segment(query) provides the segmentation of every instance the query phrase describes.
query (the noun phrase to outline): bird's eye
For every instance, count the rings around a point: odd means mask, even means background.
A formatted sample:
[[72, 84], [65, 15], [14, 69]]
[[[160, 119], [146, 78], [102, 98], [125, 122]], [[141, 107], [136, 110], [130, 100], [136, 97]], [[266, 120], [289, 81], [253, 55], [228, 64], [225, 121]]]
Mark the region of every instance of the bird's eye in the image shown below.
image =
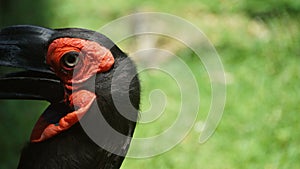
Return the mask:
[[79, 61], [79, 53], [75, 51], [70, 51], [72, 52], [69, 52], [63, 55], [61, 59], [61, 61], [64, 67], [69, 68], [74, 68], [77, 64]]

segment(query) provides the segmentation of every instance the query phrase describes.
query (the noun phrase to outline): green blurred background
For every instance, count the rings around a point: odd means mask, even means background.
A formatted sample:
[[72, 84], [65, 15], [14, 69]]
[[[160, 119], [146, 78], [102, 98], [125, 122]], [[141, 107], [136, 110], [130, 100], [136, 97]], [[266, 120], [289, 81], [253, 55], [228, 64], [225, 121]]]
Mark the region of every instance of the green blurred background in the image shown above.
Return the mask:
[[[0, 26], [3, 27], [15, 24], [32, 24], [54, 28], [69, 27], [81, 27], [96, 30], [105, 24], [120, 17], [137, 12], [166, 12], [186, 19], [200, 28], [216, 48], [221, 58], [226, 72], [227, 82], [227, 96], [226, 105], [222, 120], [215, 133], [207, 143], [198, 145], [199, 131], [196, 125], [182, 142], [170, 151], [152, 158], [140, 159], [126, 159], [121, 169], [143, 168], [172, 169], [192, 168], [219, 169], [247, 168], [282, 169], [300, 169], [300, 105], [300, 21], [300, 1], [290, 0], [201, 0], [151, 1], [129, 0], [125, 1], [69, 0], [36, 1], [32, 0], [0, 0]], [[0, 100], [0, 169], [16, 168], [20, 152], [29, 136], [33, 125], [48, 103], [39, 101], [22, 101]], [[175, 51], [182, 58], [197, 75], [196, 80], [200, 83], [201, 104], [197, 121], [203, 120], [209, 109], [211, 94], [209, 80], [206, 72], [201, 62], [195, 60], [193, 53], [182, 50]], [[172, 94], [173, 90], [162, 75], [153, 73], [143, 73], [141, 76], [143, 88], [142, 105], [142, 110], [148, 108], [149, 104], [147, 99], [150, 92], [156, 88], [160, 88], [168, 93], [169, 101], [166, 110], [171, 115], [172, 108], [181, 102], [175, 98], [178, 93]], [[136, 132], [136, 136], [154, 134], [171, 124], [174, 119], [174, 115], [170, 117], [162, 117], [162, 120], [151, 123], [146, 126], [139, 125]], [[126, 45], [122, 45], [122, 49], [126, 52]]]

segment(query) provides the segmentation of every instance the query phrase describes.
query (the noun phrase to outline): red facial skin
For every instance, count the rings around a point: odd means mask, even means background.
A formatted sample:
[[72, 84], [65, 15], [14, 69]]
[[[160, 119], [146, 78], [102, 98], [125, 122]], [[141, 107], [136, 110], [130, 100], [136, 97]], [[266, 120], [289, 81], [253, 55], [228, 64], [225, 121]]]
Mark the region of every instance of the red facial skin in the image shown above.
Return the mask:
[[[71, 83], [73, 86], [81, 83], [85, 81], [97, 73], [102, 72], [108, 71], [114, 63], [114, 59], [113, 56], [109, 50], [95, 42], [76, 38], [61, 38], [55, 40], [50, 44], [47, 55], [46, 60], [47, 64], [51, 67], [56, 74], [64, 83], [66, 88], [70, 90], [75, 90], [71, 87]], [[79, 62], [76, 67], [71, 69], [64, 66], [60, 61], [63, 55], [72, 51], [80, 52], [79, 58], [80, 58]]]
[[[114, 63], [114, 59], [112, 53], [106, 48], [102, 46], [95, 42], [76, 38], [60, 38], [53, 41], [49, 46], [46, 61], [51, 68], [62, 81], [66, 90], [72, 91], [72, 93], [70, 94], [65, 93], [65, 97], [64, 101], [71, 107], [75, 107], [76, 110], [68, 114], [60, 119], [58, 124], [46, 124], [46, 123], [42, 116], [38, 121], [33, 130], [31, 137], [31, 142], [40, 142], [50, 138], [56, 135], [69, 128], [80, 120], [89, 109], [93, 102], [95, 101], [96, 97], [95, 93], [87, 90], [82, 89], [83, 83], [91, 77], [98, 73], [104, 72], [110, 70]], [[61, 60], [65, 53], [72, 52], [73, 51], [79, 52], [79, 61], [74, 68], [67, 67], [63, 64]]]

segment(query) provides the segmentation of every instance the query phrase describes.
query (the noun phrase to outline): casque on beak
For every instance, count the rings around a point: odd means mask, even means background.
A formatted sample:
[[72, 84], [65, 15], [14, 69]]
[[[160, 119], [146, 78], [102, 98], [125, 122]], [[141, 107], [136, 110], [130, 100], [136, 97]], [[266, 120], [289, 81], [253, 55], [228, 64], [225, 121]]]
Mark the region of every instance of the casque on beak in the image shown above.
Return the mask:
[[50, 102], [58, 102], [63, 99], [64, 91], [63, 87], [60, 81], [50, 69], [46, 63], [45, 58], [49, 41], [55, 30], [33, 26], [21, 25], [19, 26], [14, 26], [1, 29], [0, 34], [0, 66], [6, 66], [24, 69], [24, 71], [11, 73], [0, 76], [0, 99], [29, 99], [46, 100]]

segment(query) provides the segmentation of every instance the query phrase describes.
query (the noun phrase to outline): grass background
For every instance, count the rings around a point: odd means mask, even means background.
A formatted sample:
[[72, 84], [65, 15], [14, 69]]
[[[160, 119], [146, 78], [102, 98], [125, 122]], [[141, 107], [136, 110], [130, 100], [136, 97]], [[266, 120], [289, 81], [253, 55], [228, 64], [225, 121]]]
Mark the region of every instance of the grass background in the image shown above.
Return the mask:
[[[300, 8], [300, 1], [286, 0], [277, 1], [273, 0], [262, 1], [258, 0], [206, 0], [148, 1], [130, 0], [126, 1], [68, 0], [38, 1], [28, 0], [20, 1], [16, 0], [8, 1], [0, 0], [1, 9], [0, 22], [1, 27], [16, 24], [32, 24], [55, 28], [64, 27], [81, 27], [96, 30], [105, 24], [119, 17], [137, 12], [166, 12], [186, 19], [201, 29], [216, 48], [221, 58], [226, 72], [227, 82], [227, 100], [222, 120], [216, 131], [209, 141], [204, 144], [198, 144], [199, 134], [197, 127], [193, 128], [186, 138], [173, 149], [156, 157], [143, 159], [135, 159], [127, 158], [122, 165], [122, 169], [137, 168], [169, 168], [173, 169], [186, 168], [228, 169], [239, 168], [290, 169], [300, 168], [300, 119], [299, 115], [300, 109], [299, 103], [300, 99], [300, 24], [299, 20]], [[16, 168], [21, 148], [29, 136], [33, 125], [47, 104], [46, 102], [1, 100], [0, 119], [0, 169]], [[144, 125], [139, 125], [134, 136], [150, 136], [169, 126], [174, 120], [174, 114], [180, 101], [177, 88], [170, 84], [172, 80], [166, 78], [164, 74], [148, 73], [141, 73], [141, 78], [143, 87], [142, 110], [150, 107], [148, 97], [153, 89], [159, 88], [167, 93], [168, 104], [163, 116], [157, 121]], [[195, 74], [200, 87], [201, 103], [197, 122], [203, 120], [209, 108], [211, 95], [209, 79], [201, 62], [195, 60], [195, 56], [187, 50], [183, 49], [174, 52], [184, 60]], [[126, 51], [126, 44], [121, 46]]]

